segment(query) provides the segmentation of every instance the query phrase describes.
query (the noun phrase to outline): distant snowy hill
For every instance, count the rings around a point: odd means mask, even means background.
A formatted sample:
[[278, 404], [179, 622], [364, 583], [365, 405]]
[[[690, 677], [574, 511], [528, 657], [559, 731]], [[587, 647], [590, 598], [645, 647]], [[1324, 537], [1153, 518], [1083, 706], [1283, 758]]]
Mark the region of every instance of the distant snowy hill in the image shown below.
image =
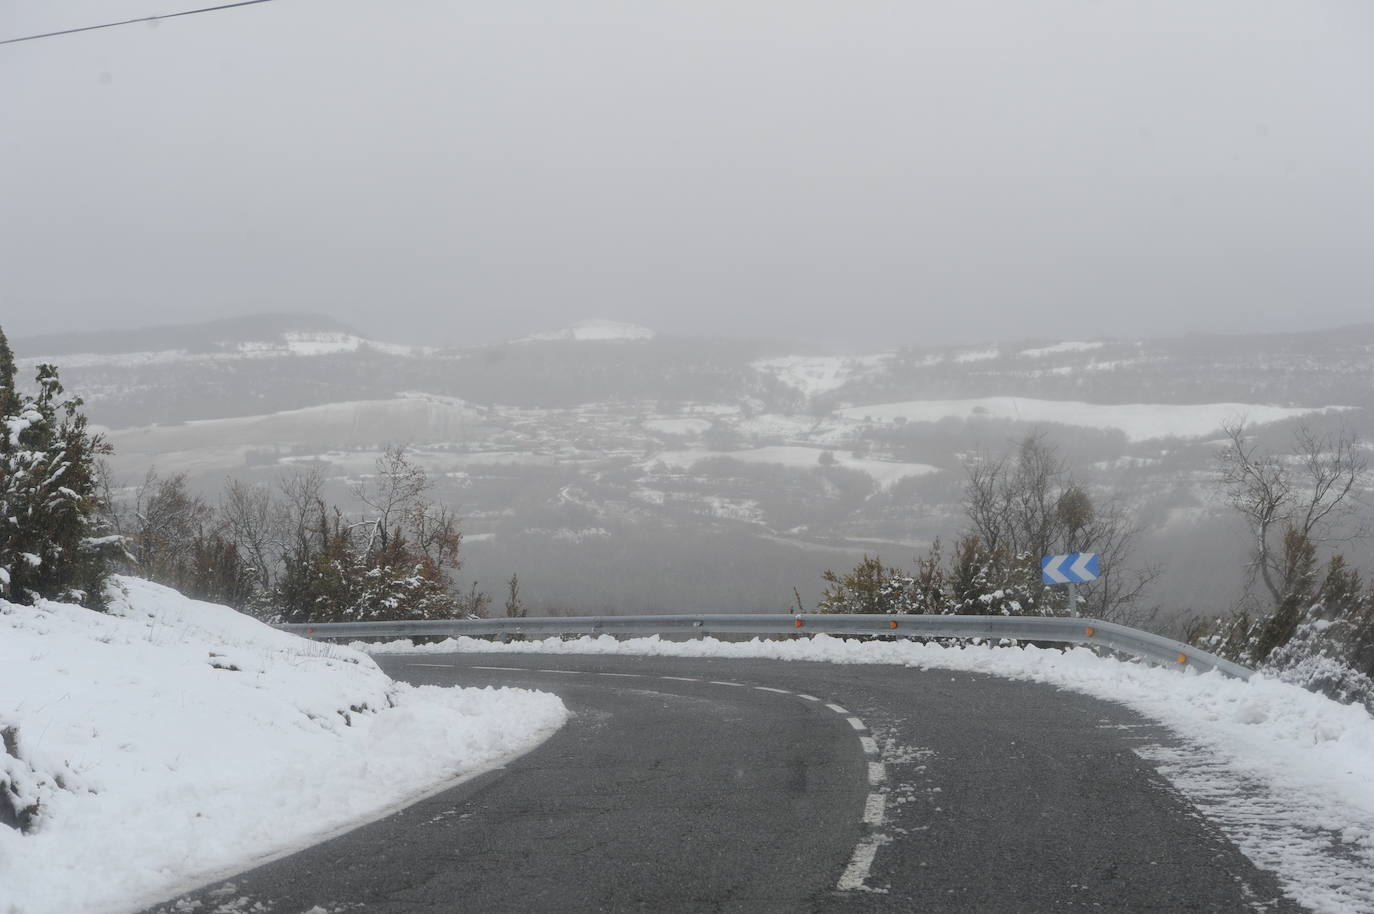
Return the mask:
[[333, 319], [308, 315], [296, 316], [269, 315], [193, 325], [110, 332], [80, 332], [16, 339], [15, 346], [22, 354], [21, 366], [50, 360], [67, 367], [134, 367], [175, 362], [292, 356], [314, 356], [371, 351], [401, 356], [420, 355], [430, 351], [422, 347], [385, 343], [364, 338]]
[[32, 358], [66, 356], [78, 353], [103, 354], [170, 352], [203, 353], [221, 352], [232, 353], [249, 343], [284, 341], [288, 334], [358, 336], [345, 323], [323, 315], [297, 314], [265, 314], [192, 324], [159, 326], [122, 330], [80, 331], [13, 339], [11, 343], [16, 350]]

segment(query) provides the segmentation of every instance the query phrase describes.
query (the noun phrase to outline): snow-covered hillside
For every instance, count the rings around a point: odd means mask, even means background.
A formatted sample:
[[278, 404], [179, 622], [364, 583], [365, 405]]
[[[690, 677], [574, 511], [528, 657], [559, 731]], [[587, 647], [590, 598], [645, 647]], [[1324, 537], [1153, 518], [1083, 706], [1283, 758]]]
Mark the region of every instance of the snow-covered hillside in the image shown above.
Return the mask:
[[538, 744], [566, 720], [565, 706], [551, 694], [513, 690], [417, 688], [393, 682], [363, 653], [286, 635], [225, 607], [190, 600], [173, 591], [138, 579], [118, 578], [110, 614], [55, 603], [26, 607], [0, 601], [0, 785], [8, 784], [13, 809], [29, 830], [0, 823], [0, 913], [63, 914], [134, 910], [223, 874], [338, 833], [510, 759]]

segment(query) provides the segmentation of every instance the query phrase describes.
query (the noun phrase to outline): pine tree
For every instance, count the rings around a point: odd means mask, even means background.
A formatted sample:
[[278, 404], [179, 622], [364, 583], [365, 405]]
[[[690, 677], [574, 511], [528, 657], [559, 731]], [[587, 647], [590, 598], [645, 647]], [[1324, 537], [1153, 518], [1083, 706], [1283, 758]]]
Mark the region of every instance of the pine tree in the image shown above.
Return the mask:
[[56, 367], [45, 363], [36, 370], [37, 395], [21, 395], [16, 388], [14, 359], [4, 335], [0, 330], [0, 597], [28, 604], [39, 598], [60, 599], [98, 607], [102, 599], [110, 551], [118, 550], [119, 537], [111, 535], [105, 520], [97, 460], [111, 450], [99, 435], [89, 433], [79, 398], [65, 398]]

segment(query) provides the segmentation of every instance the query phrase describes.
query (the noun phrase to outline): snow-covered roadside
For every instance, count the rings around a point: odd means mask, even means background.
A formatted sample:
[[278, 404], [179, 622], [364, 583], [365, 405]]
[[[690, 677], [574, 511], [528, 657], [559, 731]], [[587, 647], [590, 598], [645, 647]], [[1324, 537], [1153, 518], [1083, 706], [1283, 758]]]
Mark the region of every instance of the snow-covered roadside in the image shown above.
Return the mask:
[[608, 636], [565, 641], [555, 638], [506, 645], [467, 637], [415, 648], [405, 641], [379, 645], [355, 645], [372, 651], [473, 652], [744, 658], [896, 665], [989, 674], [1050, 684], [1123, 704], [1164, 725], [1179, 738], [1175, 745], [1143, 747], [1138, 751], [1260, 866], [1277, 873], [1287, 894], [1315, 911], [1336, 914], [1374, 913], [1374, 719], [1361, 707], [1345, 706], [1295, 686], [1258, 676], [1248, 682], [1162, 669], [1100, 657], [1087, 649], [1059, 650], [958, 647], [902, 642], [861, 642], [818, 635], [808, 639], [730, 643], [709, 639], [672, 642], [653, 637], [620, 641]]
[[27, 811], [35, 826], [26, 834], [0, 823], [0, 914], [62, 914], [136, 909], [233, 869], [345, 830], [459, 780], [492, 768], [540, 743], [566, 720], [567, 711], [555, 695], [518, 690], [417, 688], [393, 682], [363, 653], [289, 636], [222, 606], [198, 602], [143, 580], [118, 578], [119, 593], [107, 615], [55, 602], [27, 608], [0, 601], [0, 778], [19, 792], [10, 806]]

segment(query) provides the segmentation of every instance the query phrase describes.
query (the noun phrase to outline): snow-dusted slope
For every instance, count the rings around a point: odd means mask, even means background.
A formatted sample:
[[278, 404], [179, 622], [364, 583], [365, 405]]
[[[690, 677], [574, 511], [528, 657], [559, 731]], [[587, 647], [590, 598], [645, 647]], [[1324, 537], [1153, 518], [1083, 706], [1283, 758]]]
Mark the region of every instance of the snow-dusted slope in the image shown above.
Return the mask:
[[0, 774], [35, 821], [28, 834], [0, 824], [0, 913], [63, 914], [134, 910], [214, 877], [347, 829], [529, 750], [563, 723], [567, 711], [553, 695], [515, 690], [417, 688], [390, 681], [365, 654], [281, 633], [225, 607], [190, 600], [173, 591], [136, 579], [120, 578], [109, 615], [54, 602], [28, 608], [0, 601], [0, 730], [6, 731]]
[[856, 357], [822, 356], [786, 356], [757, 360], [750, 364], [754, 369], [777, 377], [780, 381], [797, 390], [807, 397], [815, 397], [838, 389], [858, 378], [875, 373], [889, 357], [888, 353]]

